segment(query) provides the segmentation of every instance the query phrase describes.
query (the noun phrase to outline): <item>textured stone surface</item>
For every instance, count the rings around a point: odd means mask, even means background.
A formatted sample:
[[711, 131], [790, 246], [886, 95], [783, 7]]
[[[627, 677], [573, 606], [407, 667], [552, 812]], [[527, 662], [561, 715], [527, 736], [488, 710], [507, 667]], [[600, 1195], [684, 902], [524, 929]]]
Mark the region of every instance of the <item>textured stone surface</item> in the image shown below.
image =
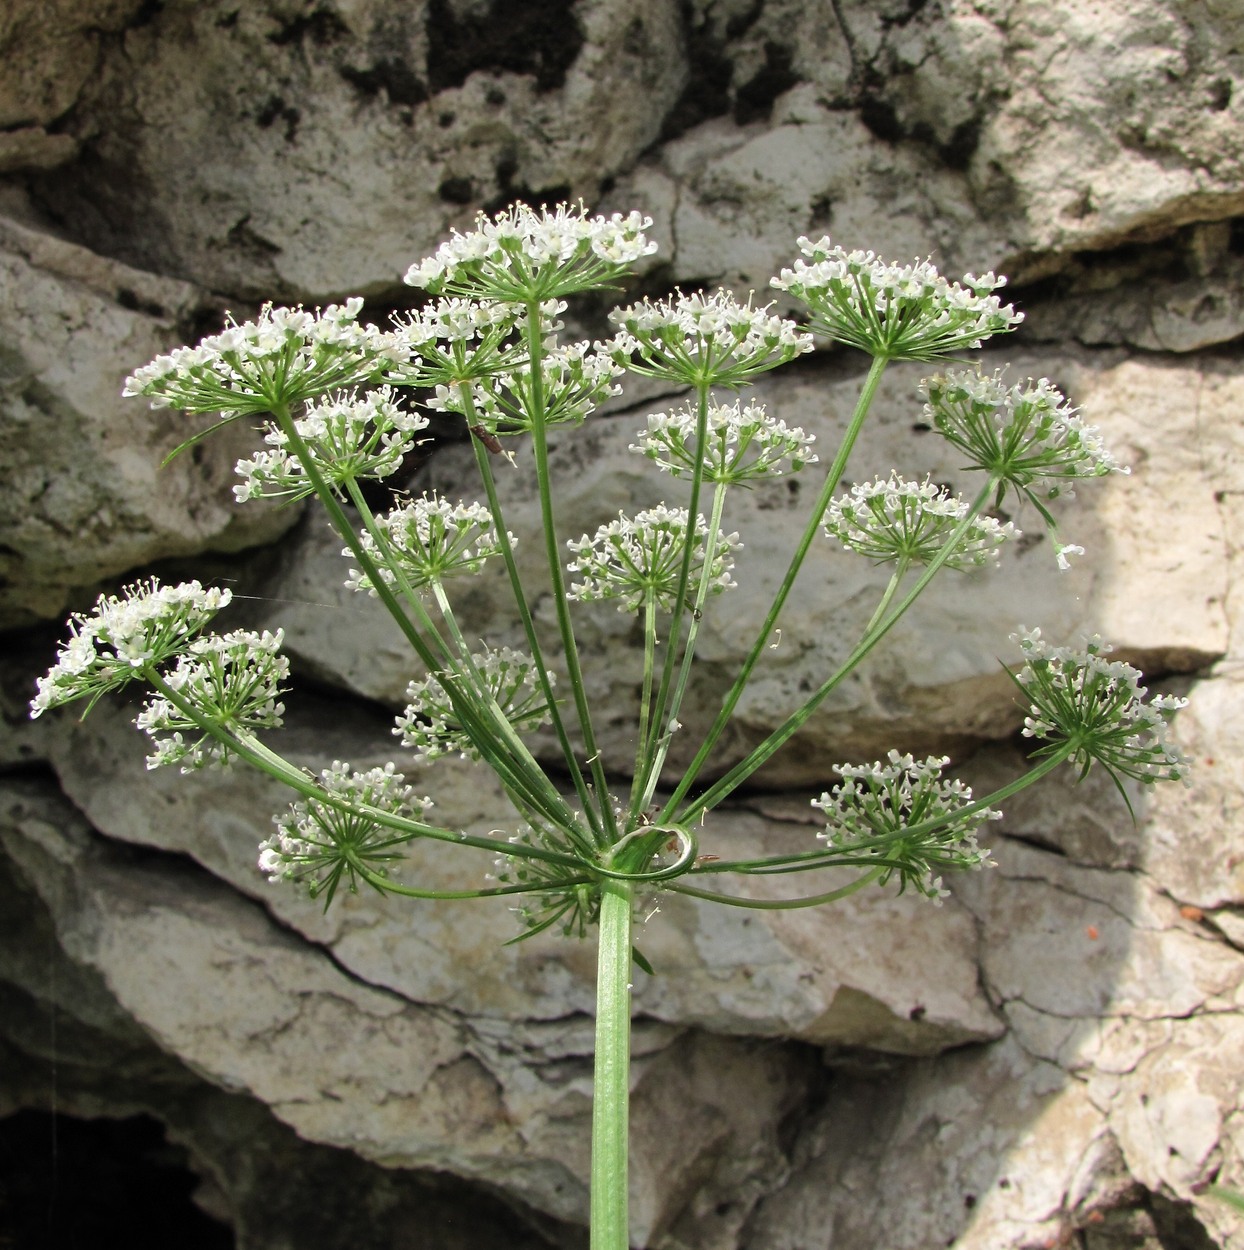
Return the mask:
[[[593, 948], [549, 939], [503, 948], [515, 923], [501, 903], [402, 906], [359, 895], [327, 913], [260, 878], [253, 857], [283, 796], [245, 772], [198, 779], [144, 773], [133, 705], [19, 723], [54, 634], [36, 624], [150, 569], [231, 581], [234, 623], [285, 627], [300, 684], [282, 747], [301, 764], [378, 762], [397, 750], [387, 731], [412, 669], [395, 630], [370, 601], [341, 587], [348, 564], [318, 515], [230, 505], [231, 465], [254, 436], [240, 429], [157, 473], [159, 460], [194, 428], [118, 395], [131, 368], [270, 297], [315, 303], [362, 291], [376, 317], [414, 300], [399, 275], [451, 228], [518, 196], [651, 211], [661, 248], [638, 280], [643, 293], [718, 281], [762, 293], [803, 232], [963, 271], [1002, 268], [1028, 321], [983, 364], [1055, 379], [1133, 472], [1085, 486], [1057, 512], [1064, 535], [1088, 553], [1060, 575], [1035, 515], [998, 573], [946, 579], [809, 724], [793, 751], [702, 831], [703, 851], [806, 846], [816, 830], [808, 800], [833, 781], [832, 764], [887, 749], [944, 750], [981, 794], [1023, 767], [1011, 690], [995, 663], [1020, 620], [1059, 640], [1098, 629], [1162, 689], [1190, 696], [1176, 732], [1196, 764], [1193, 788], [1130, 795], [1135, 823], [1107, 778], [1060, 776], [1011, 800], [994, 834], [1000, 868], [962, 880], [941, 910], [874, 892], [825, 910], [747, 913], [662, 897], [639, 937], [661, 975], [636, 980], [633, 1207], [635, 1241], [651, 1250], [1208, 1250], [1244, 1250], [1242, 1220], [1206, 1192], [1214, 1179], [1244, 1191], [1244, 856], [1241, 852], [1242, 373], [1244, 29], [1230, 3], [907, 0], [434, 0], [399, 7], [365, 0], [13, 2], [0, 20], [0, 490], [0, 609], [1, 653], [4, 903], [0, 916], [0, 1112], [49, 1106], [52, 1075], [66, 1114], [156, 1117], [202, 1179], [198, 1201], [233, 1226], [246, 1250], [583, 1246]], [[714, 766], [734, 760], [844, 655], [882, 586], [874, 570], [822, 541]], [[796, 491], [765, 485], [738, 501], [741, 587], [707, 613], [677, 761], [715, 708], [731, 662], [752, 639], [818, 469]], [[646, 412], [679, 400], [647, 383], [556, 446], [565, 538], [675, 492], [625, 451]], [[848, 476], [901, 470], [970, 489], [972, 476], [919, 423], [915, 368], [891, 369]], [[607, 763], [624, 775], [638, 664], [632, 622], [607, 606], [578, 614]], [[757, 387], [757, 397], [832, 448], [863, 375], [846, 353], [821, 353]], [[445, 824], [508, 829], [503, 800], [480, 768], [450, 761], [417, 776]], [[516, 643], [498, 579], [461, 584], [457, 602], [468, 633]], [[540, 565], [529, 463], [497, 467], [525, 571]], [[475, 497], [471, 457], [451, 439], [404, 483]], [[487, 857], [415, 851], [407, 879], [478, 884]]]
[[177, 413], [151, 411], [120, 394], [126, 374], [179, 340], [200, 306], [200, 294], [187, 284], [138, 271], [13, 222], [0, 220], [0, 609], [0, 622], [10, 624], [60, 614], [71, 599], [81, 600], [84, 588], [155, 560], [213, 549], [226, 552], [272, 540], [289, 526], [296, 514], [263, 506], [244, 515], [232, 507], [233, 462], [255, 442], [252, 432], [238, 427], [160, 470], [162, 459], [201, 426]]
[[[345, 899], [329, 911], [289, 890], [271, 888], [255, 868], [257, 841], [266, 834], [266, 816], [286, 801], [279, 788], [245, 773], [184, 779], [161, 773], [139, 782], [143, 747], [139, 734], [126, 732], [116, 712], [101, 707], [84, 723], [66, 722], [47, 749], [67, 794], [97, 829], [118, 838], [188, 854], [236, 888], [259, 900], [283, 923], [331, 951], [339, 965], [370, 985], [382, 986], [412, 1001], [506, 1021], [555, 1020], [569, 1011], [591, 1014], [595, 957], [590, 945], [547, 936], [503, 949], [517, 922], [501, 902], [405, 905], [366, 894]], [[698, 1026], [720, 1034], [794, 1038], [819, 1044], [868, 1045], [900, 1053], [926, 1053], [998, 1035], [999, 1023], [978, 988], [976, 933], [968, 915], [954, 904], [934, 909], [919, 899], [851, 898], [838, 907], [787, 912], [745, 912], [666, 897], [638, 940], [662, 975], [641, 980], [634, 993], [638, 1013], [679, 1027]], [[718, 813], [701, 834], [704, 849], [727, 859], [797, 848], [811, 842], [813, 811], [793, 799], [780, 805]], [[438, 820], [482, 834], [513, 821], [499, 787], [476, 765], [444, 762], [410, 777], [435, 798]], [[402, 876], [411, 883], [446, 889], [477, 887], [493, 866], [483, 853], [430, 845], [415, 850]], [[349, 728], [342, 724], [334, 744], [357, 768], [391, 757], [385, 727], [361, 720]], [[317, 769], [326, 763], [312, 728], [325, 716], [321, 706], [281, 740], [290, 757]], [[860, 935], [876, 926], [894, 934], [883, 955]]]
[[430, 249], [451, 223], [471, 222], [476, 206], [525, 194], [597, 196], [602, 181], [619, 172], [656, 138], [685, 76], [674, 6], [662, 0], [624, 6], [556, 0], [539, 6], [434, 2], [394, 7], [383, 3], [246, 5], [171, 3], [153, 21], [130, 27], [110, 49], [73, 119], [85, 142], [81, 159], [38, 185], [37, 194], [59, 217], [72, 219], [74, 236], [112, 255], [256, 299], [308, 297], [392, 289], [410, 263]]
[[[1077, 499], [1060, 510], [1062, 535], [1088, 549], [1069, 572], [1060, 572], [1032, 507], [1009, 513], [1029, 533], [1002, 558], [1001, 568], [942, 577], [879, 650], [876, 662], [837, 690], [803, 730], [802, 749], [773, 761], [766, 782], [823, 784], [829, 776], [826, 762], [873, 757], [897, 741], [913, 752], [1007, 734], [1017, 725], [1013, 688], [998, 670], [996, 657], [1012, 655], [1007, 638], [1022, 623], [1065, 641], [1096, 631], [1151, 669], [1188, 669], [1226, 652], [1229, 576], [1222, 504], [1204, 470], [1223, 438], [1209, 414], [1244, 404], [1244, 376], [1233, 362], [1194, 364], [1175, 357], [1013, 352], [993, 359], [1011, 359], [1009, 377], [1054, 375], [1130, 472], [1081, 485]], [[264, 625], [286, 627], [289, 649], [321, 676], [354, 692], [401, 707], [412, 669], [400, 635], [379, 605], [343, 589], [347, 561], [327, 524], [316, 518], [300, 531], [297, 546], [274, 583]], [[887, 573], [821, 538], [781, 621], [782, 632], [742, 700], [723, 761], [730, 764], [784, 717], [848, 655], [886, 585]], [[671, 759], [688, 760], [733, 675], [734, 658], [751, 646], [807, 517], [805, 499], [820, 487], [817, 467], [791, 485], [776, 481], [730, 497], [724, 523], [745, 542], [734, 573], [740, 588], [711, 601], [702, 623], [696, 673]], [[559, 522], [566, 537], [590, 533], [621, 511], [683, 501], [685, 489], [627, 450], [649, 407], [558, 435], [552, 460], [566, 486], [558, 492]], [[975, 485], [955, 450], [930, 434], [911, 435], [921, 418], [917, 366], [891, 368], [848, 469], [848, 479], [867, 480], [896, 464], [909, 477], [948, 482], [966, 493]], [[578, 611], [593, 704], [605, 710], [600, 741], [614, 768], [626, 769], [642, 662], [632, 620], [606, 603]], [[859, 392], [860, 378], [813, 365], [767, 379], [751, 393], [782, 419], [816, 434], [826, 460]], [[528, 585], [545, 585], [534, 472], [525, 454], [513, 471], [502, 465], [499, 487]], [[464, 629], [493, 643], [522, 646], [502, 569], [455, 586]], [[455, 500], [481, 495], [470, 449], [456, 446], [439, 454], [422, 480]], [[1161, 569], [1140, 594], [1127, 570]], [[1220, 461], [1223, 482], [1239, 478], [1228, 459]]]

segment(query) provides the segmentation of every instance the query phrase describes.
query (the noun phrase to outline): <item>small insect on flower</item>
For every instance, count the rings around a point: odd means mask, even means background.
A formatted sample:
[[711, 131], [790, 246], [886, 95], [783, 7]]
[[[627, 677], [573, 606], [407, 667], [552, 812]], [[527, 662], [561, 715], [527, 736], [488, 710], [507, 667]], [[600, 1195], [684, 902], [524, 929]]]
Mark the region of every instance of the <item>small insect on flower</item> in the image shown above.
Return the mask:
[[479, 440], [490, 454], [497, 455], [503, 453], [503, 448], [499, 439], [482, 425], [477, 424], [469, 427], [470, 433]]

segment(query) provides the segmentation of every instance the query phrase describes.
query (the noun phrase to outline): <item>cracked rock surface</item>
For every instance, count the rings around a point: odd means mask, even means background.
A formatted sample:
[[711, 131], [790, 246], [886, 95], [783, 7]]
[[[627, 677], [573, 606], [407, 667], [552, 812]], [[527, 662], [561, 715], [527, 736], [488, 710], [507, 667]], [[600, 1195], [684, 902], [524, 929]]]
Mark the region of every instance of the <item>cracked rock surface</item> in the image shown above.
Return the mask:
[[[954, 882], [943, 907], [878, 891], [800, 912], [742, 911], [655, 897], [639, 941], [660, 974], [635, 984], [632, 1199], [634, 1245], [666, 1250], [1244, 1250], [1244, 1221], [1209, 1192], [1215, 1182], [1244, 1191], [1244, 527], [1244, 118], [1244, 20], [1230, 3], [944, 0], [420, 0], [12, 1], [0, 21], [0, 349], [0, 1121], [23, 1110], [91, 1120], [151, 1116], [196, 1180], [195, 1200], [247, 1250], [576, 1250], [586, 1244], [594, 947], [545, 937], [508, 947], [516, 922], [501, 903], [411, 904], [352, 895], [328, 911], [262, 879], [254, 855], [287, 797], [245, 770], [187, 778], [145, 771], [131, 703], [26, 721], [34, 677], [51, 661], [63, 614], [140, 575], [228, 580], [236, 626], [284, 629], [297, 680], [281, 749], [305, 766], [383, 764], [412, 666], [388, 617], [341, 585], [349, 564], [317, 513], [232, 503], [233, 466], [258, 437], [240, 426], [159, 467], [196, 426], [119, 396], [132, 368], [272, 299], [315, 306], [359, 292], [376, 320], [418, 301], [399, 276], [451, 229], [519, 198], [651, 213], [658, 242], [632, 294], [723, 284], [758, 298], [804, 234], [963, 270], [1008, 272], [1025, 326], [981, 355], [983, 368], [1056, 381], [1131, 473], [1084, 485], [1058, 513], [1063, 536], [1087, 551], [1063, 574], [1032, 511], [1009, 515], [1026, 532], [994, 572], [949, 575], [701, 837], [715, 855], [808, 847], [834, 764], [901, 750], [944, 753], [980, 794], [1021, 770], [1020, 713], [999, 665], [1020, 622], [1059, 642], [1098, 630], [1160, 690], [1188, 696], [1175, 735], [1194, 763], [1193, 787], [1130, 794], [1135, 822], [1107, 778], [1058, 776], [1012, 800], [990, 834], [998, 867]], [[819, 544], [716, 765], [741, 758], [848, 649], [886, 580], [867, 563]], [[727, 610], [708, 614], [674, 763], [713, 716], [735, 660], [754, 637], [817, 479], [760, 484], [725, 519], [744, 541]], [[684, 397], [644, 382], [553, 445], [565, 538], [666, 497], [669, 487], [627, 450], [645, 416]], [[888, 370], [847, 477], [901, 472], [970, 490], [973, 476], [922, 421], [914, 365]], [[631, 618], [598, 604], [578, 616], [605, 761], [624, 774], [641, 659]], [[863, 375], [848, 353], [821, 350], [757, 385], [753, 397], [833, 450]], [[503, 795], [483, 768], [458, 760], [405, 769], [444, 823], [479, 833], [512, 828]], [[471, 449], [444, 423], [402, 486], [475, 496]], [[494, 645], [518, 643], [501, 582], [486, 575], [464, 587], [462, 621]], [[523, 563], [539, 563], [532, 471], [525, 457], [497, 470]], [[491, 868], [465, 851], [415, 847], [409, 880], [469, 889]], [[602, 308], [574, 313], [598, 336]]]

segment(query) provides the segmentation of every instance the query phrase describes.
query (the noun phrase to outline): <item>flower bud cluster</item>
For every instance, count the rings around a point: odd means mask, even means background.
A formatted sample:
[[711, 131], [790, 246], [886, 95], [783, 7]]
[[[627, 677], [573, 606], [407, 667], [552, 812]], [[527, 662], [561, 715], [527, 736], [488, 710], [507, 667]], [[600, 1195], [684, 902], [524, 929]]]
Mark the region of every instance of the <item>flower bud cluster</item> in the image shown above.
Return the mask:
[[[405, 412], [396, 401], [390, 387], [383, 386], [359, 399], [347, 394], [332, 395], [310, 406], [304, 416], [293, 421], [312, 456], [317, 469], [327, 483], [337, 487], [351, 480], [383, 478], [396, 472], [409, 452], [420, 443], [413, 435], [429, 425], [427, 418]], [[238, 461], [235, 469], [244, 480], [233, 488], [238, 503], [255, 498], [286, 498], [292, 501], [314, 494], [301, 460], [289, 452], [289, 436], [282, 430], [272, 426], [264, 439], [272, 449]]]
[[1108, 452], [1096, 428], [1085, 425], [1055, 386], [1044, 378], [1007, 387], [999, 372], [991, 376], [976, 370], [955, 370], [923, 380], [920, 387], [928, 401], [924, 409], [927, 421], [955, 446], [964, 451], [974, 466], [987, 471], [1034, 500], [1073, 496], [1075, 480], [1129, 472]]
[[[285, 706], [278, 700], [289, 671], [289, 660], [279, 653], [284, 633], [237, 631], [195, 639], [170, 672], [164, 674], [164, 682], [213, 724], [234, 734], [281, 726]], [[233, 755], [226, 746], [164, 696], [150, 698], [134, 723], [155, 741], [156, 752], [147, 758], [148, 769], [180, 763], [183, 774], [213, 765], [228, 766]]]
[[[854, 863], [885, 865], [880, 884], [898, 874], [901, 892], [909, 884], [928, 898], [939, 899], [946, 894], [937, 871], [979, 868], [989, 862], [989, 852], [977, 845], [976, 834], [983, 821], [1001, 819], [1001, 813], [989, 808], [967, 810], [972, 803], [972, 790], [959, 780], [943, 780], [940, 775], [950, 758], [930, 756], [922, 762], [891, 749], [885, 762], [834, 766], [843, 781], [811, 804], [827, 816], [827, 828], [817, 836]], [[916, 828], [932, 822], [930, 829]]]
[[718, 385], [733, 388], [814, 348], [811, 336], [800, 331], [794, 322], [769, 314], [767, 306], [760, 308], [739, 304], [733, 295], [723, 289], [712, 295], [678, 293], [671, 300], [645, 301], [610, 313], [610, 320], [621, 329], [605, 348], [617, 363], [638, 374], [696, 386]]
[[[684, 548], [688, 539], [688, 510], [658, 505], [629, 518], [620, 512], [617, 519], [599, 528], [593, 536], [566, 542], [577, 558], [566, 566], [571, 573], [583, 574], [584, 580], [571, 585], [567, 598], [583, 601], [619, 599], [619, 611], [635, 611], [651, 593], [663, 611], [675, 611]], [[736, 585], [730, 575], [734, 552], [742, 546], [736, 532], [729, 535], [717, 535], [709, 566], [709, 592], [719, 593]], [[694, 530], [690, 585], [697, 586], [703, 576], [709, 527], [703, 516], [697, 516]]]
[[901, 265], [885, 262], [870, 251], [847, 251], [824, 237], [815, 242], [803, 236], [797, 242], [805, 257], [773, 279], [771, 285], [794, 296], [810, 308], [811, 329], [829, 338], [890, 360], [934, 360], [980, 346], [987, 337], [1013, 329], [1023, 317], [990, 293], [1006, 283], [990, 272], [981, 276], [965, 275], [961, 283], [947, 280], [928, 261]]
[[[465, 680], [457, 674], [439, 673], [409, 683], [406, 693], [408, 704], [393, 730], [403, 745], [414, 749], [416, 759], [422, 763], [455, 753], [464, 758], [479, 759], [479, 753], [470, 736], [457, 719], [447, 688], [447, 683]], [[550, 720], [550, 708], [542, 690], [534, 660], [506, 646], [498, 649], [486, 649], [472, 655], [472, 664], [484, 694], [495, 703], [507, 721], [519, 732], [531, 731]], [[479, 692], [475, 682], [471, 680], [470, 689]], [[548, 674], [550, 685], [554, 684], [554, 673]]]
[[138, 677], [145, 666], [158, 665], [181, 651], [232, 598], [229, 589], [205, 588], [197, 581], [163, 586], [156, 577], [124, 587], [121, 596], [100, 596], [90, 614], [76, 614], [69, 620], [71, 639], [59, 650], [57, 662], [46, 675], [38, 679], [37, 693], [30, 706], [32, 718], [54, 707], [86, 697], [93, 703], [105, 692], [119, 689]]
[[1051, 646], [1036, 629], [1011, 636], [1023, 652], [1025, 664], [1014, 679], [1031, 703], [1022, 734], [1049, 743], [1036, 754], [1051, 755], [1069, 744], [1073, 749], [1070, 759], [1085, 775], [1094, 761], [1099, 763], [1118, 781], [1121, 775], [1148, 784], [1161, 780], [1188, 780], [1189, 761], [1169, 739], [1169, 717], [1188, 703], [1183, 698], [1161, 695], [1144, 702], [1147, 689], [1139, 684], [1142, 674], [1129, 664], [1104, 658], [1113, 649], [1094, 636], [1080, 649]]
[[653, 221], [640, 213], [588, 218], [585, 207], [564, 205], [537, 211], [519, 203], [492, 219], [480, 214], [474, 231], [453, 234], [432, 256], [412, 265], [404, 277], [407, 284], [438, 294], [522, 304], [559, 298], [568, 294], [605, 286], [625, 275], [637, 260], [657, 250], [644, 234]]
[[810, 449], [815, 437], [768, 415], [762, 405], [737, 402], [727, 405], [711, 403], [707, 411], [706, 436], [703, 449], [697, 443], [697, 414], [694, 406], [650, 415], [630, 449], [643, 455], [676, 478], [691, 477], [698, 459], [703, 458], [703, 478], [714, 483], [737, 484], [797, 471], [818, 458]]
[[364, 871], [379, 877], [386, 877], [389, 864], [401, 857], [396, 849], [415, 835], [378, 824], [367, 808], [417, 821], [422, 820], [432, 806], [431, 799], [417, 795], [391, 763], [364, 772], [352, 771], [347, 763], [338, 761], [320, 773], [321, 790], [344, 805], [340, 806], [312, 797], [293, 803], [287, 812], [273, 818], [277, 832], [259, 845], [259, 867], [275, 882], [284, 880], [304, 883], [313, 898], [323, 893], [329, 903], [344, 878], [351, 892], [357, 892], [358, 880]]
[[[388, 554], [412, 589], [418, 589], [457, 575], [478, 572], [486, 560], [502, 549], [489, 508], [479, 503], [451, 503], [442, 497], [428, 493], [376, 519]], [[376, 560], [383, 578], [391, 586], [398, 578], [372, 536], [365, 532], [360, 535], [363, 546]], [[369, 576], [353, 568], [345, 584], [352, 590], [376, 593]], [[511, 547], [518, 542], [513, 534], [508, 534]], [[350, 557], [354, 553], [347, 547], [342, 554]]]
[[324, 394], [378, 380], [394, 360], [389, 337], [371, 325], [358, 325], [357, 318], [364, 301], [356, 297], [316, 312], [265, 305], [257, 319], [239, 324], [230, 317], [223, 332], [203, 339], [197, 347], [181, 347], [143, 367], [126, 379], [123, 395], [149, 397], [154, 408], [167, 407], [194, 413], [255, 414], [295, 406]]
[[[824, 531], [850, 550], [879, 563], [904, 561], [908, 564], [928, 565], [941, 551], [970, 510], [967, 502], [926, 479], [921, 483], [907, 481], [892, 471], [889, 477], [855, 485], [849, 494], [833, 500], [825, 511]], [[943, 565], [960, 571], [997, 562], [1002, 543], [1021, 535], [1011, 522], [1003, 524], [990, 517], [977, 516], [957, 541]]]

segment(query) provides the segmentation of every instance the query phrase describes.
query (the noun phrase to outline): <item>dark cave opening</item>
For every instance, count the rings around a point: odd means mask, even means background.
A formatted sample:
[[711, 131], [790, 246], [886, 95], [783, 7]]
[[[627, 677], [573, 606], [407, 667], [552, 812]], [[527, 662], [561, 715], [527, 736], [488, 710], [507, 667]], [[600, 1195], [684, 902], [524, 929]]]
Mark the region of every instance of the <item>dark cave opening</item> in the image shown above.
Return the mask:
[[233, 1232], [194, 1205], [191, 1196], [199, 1181], [189, 1167], [185, 1150], [167, 1140], [163, 1126], [156, 1119], [141, 1115], [123, 1119], [83, 1119], [26, 1109], [0, 1120], [0, 1249], [5, 1250], [96, 1250], [109, 1245], [124, 1245], [130, 1250], [234, 1250]]

